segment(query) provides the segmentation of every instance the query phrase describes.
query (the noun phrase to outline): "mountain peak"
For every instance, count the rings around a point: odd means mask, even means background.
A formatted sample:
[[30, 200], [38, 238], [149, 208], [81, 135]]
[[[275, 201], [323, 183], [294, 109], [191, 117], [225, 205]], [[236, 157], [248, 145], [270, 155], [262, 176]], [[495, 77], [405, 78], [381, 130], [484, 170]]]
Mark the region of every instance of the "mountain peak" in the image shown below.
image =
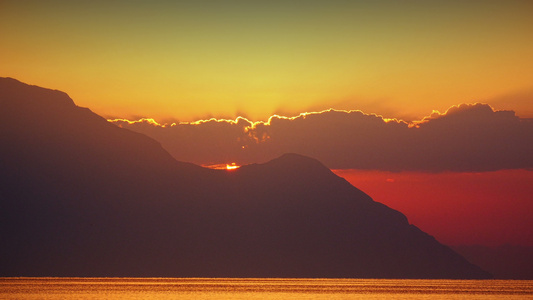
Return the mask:
[[[298, 172], [301, 174], [318, 173], [318, 174], [331, 173], [330, 169], [317, 160], [306, 156], [294, 153], [287, 153], [260, 165], [265, 169], [269, 169], [273, 171], [286, 172], [292, 173], [293, 171]], [[248, 166], [244, 166], [245, 168], [255, 166], [258, 164], [253, 164]]]
[[9, 77], [0, 77], [0, 89], [3, 93], [0, 93], [0, 105], [4, 110], [15, 107], [32, 110], [46, 108], [54, 109], [70, 107], [76, 107], [73, 100], [64, 92], [57, 90], [49, 89], [27, 84]]
[[299, 154], [295, 153], [287, 153], [283, 154], [277, 158], [271, 161], [273, 163], [291, 163], [310, 164], [319, 165], [323, 166], [323, 164], [317, 160], [313, 158]]

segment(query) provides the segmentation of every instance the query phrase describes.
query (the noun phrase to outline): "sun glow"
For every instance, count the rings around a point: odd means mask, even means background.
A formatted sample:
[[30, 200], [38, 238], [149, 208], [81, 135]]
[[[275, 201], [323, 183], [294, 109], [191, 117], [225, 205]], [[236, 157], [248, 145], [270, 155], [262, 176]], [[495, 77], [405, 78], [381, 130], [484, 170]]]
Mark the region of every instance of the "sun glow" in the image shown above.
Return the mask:
[[234, 170], [239, 168], [241, 166], [239, 166], [234, 163], [230, 163], [232, 164], [226, 164], [226, 169], [229, 170]]

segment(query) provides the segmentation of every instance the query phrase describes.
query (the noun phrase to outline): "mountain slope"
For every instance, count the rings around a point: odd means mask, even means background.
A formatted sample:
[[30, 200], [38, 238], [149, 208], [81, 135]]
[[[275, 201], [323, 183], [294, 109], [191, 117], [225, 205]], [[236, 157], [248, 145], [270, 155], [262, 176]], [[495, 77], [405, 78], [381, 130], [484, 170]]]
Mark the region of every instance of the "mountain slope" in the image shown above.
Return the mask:
[[234, 171], [209, 170], [187, 163], [177, 162], [152, 139], [115, 126], [86, 109], [77, 107], [65, 93], [26, 85], [13, 79], [1, 78], [0, 83], [0, 177], [0, 216], [3, 222], [0, 232], [3, 243], [0, 254], [0, 276], [141, 276], [206, 277], [375, 277], [398, 278], [486, 278], [490, 276], [408, 222], [402, 214], [378, 203], [313, 159], [294, 154], [287, 154], [267, 163], [244, 166]]
[[472, 262], [488, 271], [493, 275], [495, 279], [510, 279], [533, 280], [533, 247], [507, 245], [503, 245], [495, 247], [490, 247], [478, 245], [464, 245], [460, 246], [453, 246], [452, 249], [459, 253]]

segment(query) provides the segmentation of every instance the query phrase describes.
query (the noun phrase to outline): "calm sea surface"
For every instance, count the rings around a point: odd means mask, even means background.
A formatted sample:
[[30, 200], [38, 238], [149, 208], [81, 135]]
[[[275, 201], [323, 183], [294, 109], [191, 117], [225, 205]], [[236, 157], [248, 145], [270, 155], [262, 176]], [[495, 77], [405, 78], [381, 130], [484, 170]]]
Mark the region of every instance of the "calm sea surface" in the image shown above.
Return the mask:
[[157, 278], [0, 278], [0, 299], [164, 299], [332, 299], [533, 299], [533, 281], [509, 280], [398, 280], [376, 279], [261, 279]]

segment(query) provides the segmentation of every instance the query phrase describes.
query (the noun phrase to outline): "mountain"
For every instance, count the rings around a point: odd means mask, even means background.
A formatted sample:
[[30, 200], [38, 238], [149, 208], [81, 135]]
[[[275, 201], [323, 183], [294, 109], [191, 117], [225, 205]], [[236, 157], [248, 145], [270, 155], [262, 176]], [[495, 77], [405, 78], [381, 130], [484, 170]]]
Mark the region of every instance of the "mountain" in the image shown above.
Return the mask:
[[9, 78], [0, 78], [0, 213], [1, 225], [0, 276], [119, 276], [196, 277], [311, 277], [384, 278], [490, 278], [488, 274], [410, 223], [403, 214], [375, 201], [314, 159], [295, 154], [286, 154], [267, 163], [247, 165], [232, 171], [206, 169], [189, 163], [177, 162], [155, 141], [143, 135], [117, 127], [85, 108], [78, 107], [65, 93], [28, 85]]
[[533, 280], [533, 247], [510, 245], [504, 245], [493, 247], [489, 247], [481, 245], [462, 245], [458, 246], [453, 246], [452, 249], [461, 254], [471, 262], [492, 273], [495, 279], [510, 279]]

